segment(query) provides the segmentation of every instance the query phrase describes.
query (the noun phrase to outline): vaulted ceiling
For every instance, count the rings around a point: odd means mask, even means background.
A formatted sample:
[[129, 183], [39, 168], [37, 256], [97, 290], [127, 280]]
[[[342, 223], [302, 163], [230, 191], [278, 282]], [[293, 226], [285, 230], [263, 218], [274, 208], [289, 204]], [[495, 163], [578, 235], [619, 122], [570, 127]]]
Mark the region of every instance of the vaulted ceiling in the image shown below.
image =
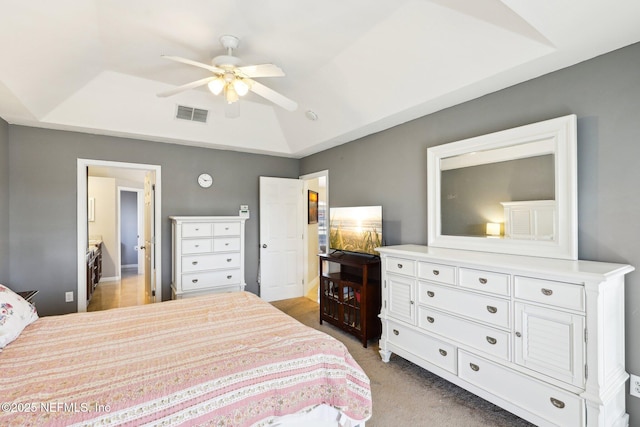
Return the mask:
[[[0, 0], [0, 117], [12, 124], [71, 130], [299, 158], [585, 60], [640, 41], [640, 1], [634, 0], [347, 0], [22, 0]], [[251, 92], [238, 101], [239, 117], [227, 119], [225, 98], [211, 94], [204, 86], [161, 99], [156, 94], [212, 75], [208, 70], [161, 58], [167, 54], [210, 64], [213, 57], [226, 53], [218, 39], [227, 33], [239, 37], [240, 43], [234, 54], [246, 64], [275, 63], [287, 76], [255, 79], [299, 104], [296, 112], [287, 111]], [[206, 123], [175, 119], [178, 104], [210, 111]], [[313, 112], [318, 118], [310, 121], [308, 112]]]

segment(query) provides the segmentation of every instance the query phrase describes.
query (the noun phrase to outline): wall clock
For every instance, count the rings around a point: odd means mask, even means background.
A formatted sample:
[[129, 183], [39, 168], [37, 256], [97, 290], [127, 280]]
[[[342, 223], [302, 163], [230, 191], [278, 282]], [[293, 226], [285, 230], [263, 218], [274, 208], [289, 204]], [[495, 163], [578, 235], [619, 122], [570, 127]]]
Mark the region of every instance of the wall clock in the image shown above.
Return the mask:
[[198, 176], [198, 184], [203, 188], [210, 188], [213, 182], [213, 179], [211, 175], [207, 173], [203, 173]]

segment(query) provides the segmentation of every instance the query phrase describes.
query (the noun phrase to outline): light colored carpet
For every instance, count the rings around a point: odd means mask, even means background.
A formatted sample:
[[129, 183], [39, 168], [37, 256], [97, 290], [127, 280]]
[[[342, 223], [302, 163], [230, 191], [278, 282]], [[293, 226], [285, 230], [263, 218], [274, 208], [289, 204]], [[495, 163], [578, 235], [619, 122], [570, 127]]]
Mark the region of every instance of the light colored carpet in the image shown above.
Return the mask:
[[373, 401], [373, 417], [366, 423], [367, 427], [410, 426], [442, 426], [473, 427], [488, 426], [505, 427], [509, 426], [528, 427], [533, 425], [514, 415], [423, 369], [393, 354], [389, 363], [381, 362], [377, 340], [369, 341], [367, 349], [362, 346], [358, 339], [327, 323], [319, 324], [319, 309], [318, 304], [306, 298], [296, 298], [271, 303], [276, 307], [306, 325], [324, 332], [338, 339], [345, 344], [350, 352], [370, 378]]

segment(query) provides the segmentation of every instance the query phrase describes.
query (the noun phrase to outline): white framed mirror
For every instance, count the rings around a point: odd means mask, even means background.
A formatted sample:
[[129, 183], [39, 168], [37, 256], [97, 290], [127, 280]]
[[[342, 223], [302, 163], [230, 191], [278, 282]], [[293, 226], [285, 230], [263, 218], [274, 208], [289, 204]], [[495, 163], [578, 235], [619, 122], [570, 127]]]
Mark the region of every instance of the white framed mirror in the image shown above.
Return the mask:
[[575, 260], [577, 255], [577, 120], [575, 114], [433, 147], [428, 149], [428, 246]]

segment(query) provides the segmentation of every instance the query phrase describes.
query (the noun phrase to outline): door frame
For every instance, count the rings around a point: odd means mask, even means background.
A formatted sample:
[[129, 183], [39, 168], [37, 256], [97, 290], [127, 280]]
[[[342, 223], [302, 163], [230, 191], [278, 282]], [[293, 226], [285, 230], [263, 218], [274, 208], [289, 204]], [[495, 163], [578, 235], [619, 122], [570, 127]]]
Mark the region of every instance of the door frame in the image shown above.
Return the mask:
[[77, 290], [76, 295], [78, 312], [86, 312], [86, 252], [88, 237], [87, 192], [87, 181], [88, 177], [87, 168], [91, 166], [97, 166], [144, 170], [155, 172], [156, 177], [154, 230], [155, 236], [155, 263], [156, 291], [155, 300], [161, 300], [162, 290], [162, 245], [161, 232], [162, 228], [161, 199], [161, 165], [155, 165], [131, 163], [77, 158]]
[[[308, 181], [319, 178], [324, 177], [326, 185], [325, 191], [326, 207], [328, 214], [329, 204], [329, 170], [322, 170], [320, 171], [299, 176], [299, 179], [303, 180], [304, 193], [306, 194], [309, 188]], [[305, 229], [303, 240], [303, 259], [305, 260], [303, 270], [303, 278], [307, 278], [309, 275], [309, 258], [310, 256], [308, 248], [308, 234]], [[311, 281], [304, 280], [303, 289], [303, 295], [306, 296], [316, 283]], [[304, 203], [303, 216], [304, 214], [303, 224], [307, 224], [308, 212], [308, 203]], [[327, 237], [327, 245], [328, 243], [328, 235]]]

